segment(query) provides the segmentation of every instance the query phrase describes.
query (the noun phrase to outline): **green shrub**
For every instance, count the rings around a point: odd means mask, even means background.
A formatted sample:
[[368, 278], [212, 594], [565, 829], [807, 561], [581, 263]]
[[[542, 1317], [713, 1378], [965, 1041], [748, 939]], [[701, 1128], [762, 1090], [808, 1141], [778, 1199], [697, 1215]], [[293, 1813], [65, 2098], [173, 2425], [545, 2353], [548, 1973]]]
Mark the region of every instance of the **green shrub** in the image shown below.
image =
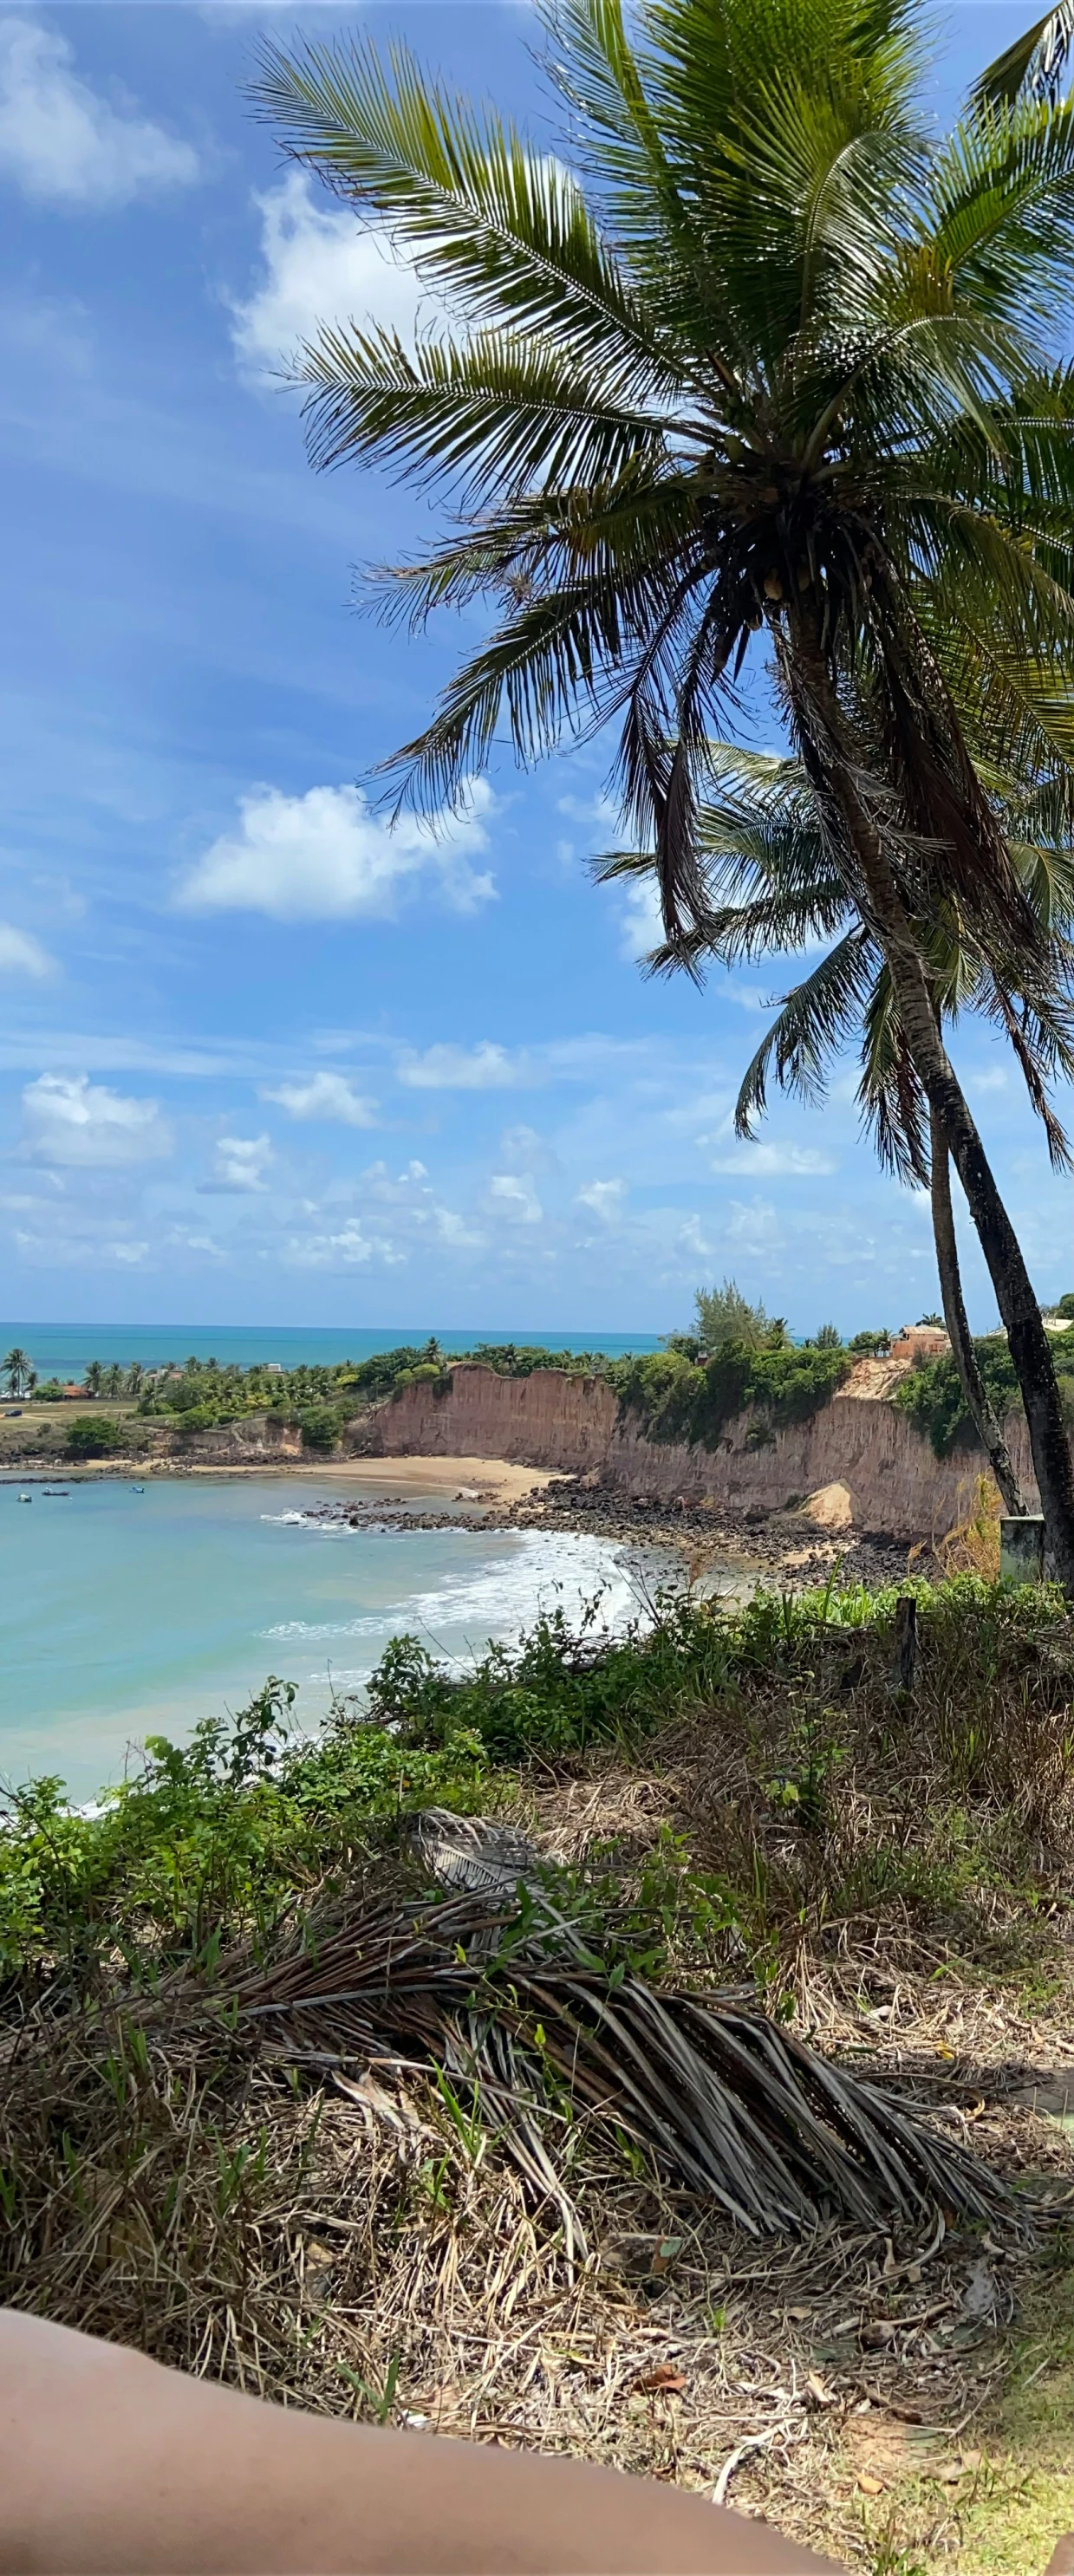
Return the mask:
[[703, 1356], [709, 1356], [729, 1344], [756, 1349], [766, 1344], [775, 1345], [786, 1339], [786, 1327], [783, 1318], [770, 1318], [762, 1302], [752, 1303], [738, 1290], [735, 1281], [725, 1279], [721, 1288], [709, 1291], [699, 1290], [695, 1298], [695, 1331]]
[[505, 1376], [526, 1377], [539, 1370], [552, 1369], [573, 1375], [585, 1375], [603, 1372], [609, 1364], [602, 1354], [589, 1352], [578, 1354], [566, 1350], [552, 1351], [539, 1346], [498, 1345], [483, 1343], [476, 1345], [467, 1356], [472, 1363], [486, 1366]]
[[760, 1416], [753, 1435], [759, 1441], [794, 1422], [807, 1419], [830, 1399], [853, 1365], [850, 1354], [840, 1347], [796, 1346], [786, 1343], [764, 1348], [730, 1340], [703, 1365], [696, 1365], [678, 1349], [640, 1355], [610, 1364], [609, 1374], [625, 1410], [639, 1416], [650, 1439], [715, 1448], [731, 1420], [752, 1409]]
[[38, 1383], [33, 1392], [34, 1402], [61, 1403], [65, 1400], [64, 1387], [58, 1379], [54, 1378]]
[[343, 1427], [342, 1416], [338, 1410], [328, 1405], [313, 1405], [301, 1411], [298, 1418], [303, 1448], [318, 1453], [327, 1453], [337, 1445]]
[[63, 1781], [53, 1776], [3, 1793], [4, 1828], [0, 1833], [0, 1973], [45, 1960], [79, 1963], [120, 1950], [136, 1983], [172, 1959], [214, 1956], [227, 1938], [253, 1930], [266, 1937], [302, 1896], [334, 1870], [350, 1875], [373, 1829], [396, 1828], [401, 1815], [429, 1803], [476, 1807], [488, 1783], [478, 1739], [447, 1727], [437, 1748], [404, 1747], [381, 1727], [355, 1722], [344, 1708], [313, 1743], [295, 1739], [290, 1721], [296, 1687], [272, 1678], [238, 1715], [202, 1721], [184, 1746], [149, 1737], [142, 1770], [104, 1794], [100, 1811], [89, 1817], [67, 1807]]
[[76, 1461], [107, 1457], [116, 1454], [125, 1446], [122, 1424], [113, 1417], [76, 1416], [68, 1425], [66, 1431], [66, 1451], [69, 1458]]
[[[948, 1353], [934, 1359], [919, 1359], [898, 1386], [894, 1401], [931, 1445], [937, 1458], [944, 1461], [959, 1447], [971, 1448], [977, 1444], [977, 1432], [966, 1407], [953, 1357]], [[1020, 1403], [1020, 1394], [1005, 1335], [999, 1334], [973, 1342], [987, 1394], [1000, 1421]], [[1061, 1342], [1067, 1337], [1057, 1337], [1052, 1347], [1057, 1366], [1061, 1366]]]

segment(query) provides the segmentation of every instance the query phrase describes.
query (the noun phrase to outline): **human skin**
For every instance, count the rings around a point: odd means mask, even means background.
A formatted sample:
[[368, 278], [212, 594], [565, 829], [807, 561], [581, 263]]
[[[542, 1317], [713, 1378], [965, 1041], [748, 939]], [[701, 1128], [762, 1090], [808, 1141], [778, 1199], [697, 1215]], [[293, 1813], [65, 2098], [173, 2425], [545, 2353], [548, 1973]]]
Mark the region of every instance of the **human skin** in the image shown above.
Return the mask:
[[285, 2409], [165, 2369], [142, 2356], [13, 2310], [0, 2310], [0, 2571], [10, 2576], [201, 2576], [485, 2576], [629, 2576], [810, 2576], [832, 2576], [832, 2567], [768, 2528], [671, 2488], [574, 2461], [532, 2457], [452, 2440], [363, 2427]]

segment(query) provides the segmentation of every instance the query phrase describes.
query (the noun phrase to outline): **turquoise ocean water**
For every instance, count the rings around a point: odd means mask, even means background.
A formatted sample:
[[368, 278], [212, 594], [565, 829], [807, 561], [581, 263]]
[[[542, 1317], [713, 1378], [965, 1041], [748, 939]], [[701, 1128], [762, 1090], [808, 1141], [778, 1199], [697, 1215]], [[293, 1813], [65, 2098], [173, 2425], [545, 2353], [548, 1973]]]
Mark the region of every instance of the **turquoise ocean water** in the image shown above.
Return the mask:
[[[40, 1377], [76, 1378], [93, 1359], [152, 1368], [195, 1358], [245, 1366], [275, 1361], [285, 1368], [301, 1365], [332, 1365], [348, 1360], [359, 1361], [402, 1344], [422, 1344], [436, 1328], [427, 1324], [379, 1330], [220, 1327], [32, 1324], [15, 1322], [0, 1324], [2, 1350], [18, 1345], [27, 1351]], [[599, 1350], [612, 1357], [661, 1347], [656, 1336], [476, 1328], [463, 1332], [437, 1332], [437, 1338], [448, 1353], [464, 1352], [480, 1342], [513, 1342], [574, 1351]]]
[[[48, 1499], [36, 1481], [31, 1505], [20, 1503], [18, 1481], [0, 1483], [0, 1774], [10, 1779], [58, 1772], [79, 1802], [122, 1774], [128, 1746], [154, 1731], [182, 1737], [200, 1716], [240, 1705], [270, 1672], [299, 1683], [295, 1715], [314, 1725], [328, 1707], [333, 1681], [343, 1691], [361, 1686], [394, 1633], [412, 1630], [445, 1657], [468, 1658], [492, 1636], [510, 1636], [559, 1601], [570, 1614], [599, 1593], [608, 1624], [621, 1624], [638, 1604], [637, 1578], [625, 1550], [593, 1536], [534, 1531], [330, 1529], [309, 1519], [311, 1505], [346, 1494], [347, 1481], [335, 1475], [323, 1482], [284, 1476], [160, 1479], [139, 1492], [118, 1477], [71, 1485], [66, 1499]], [[275, 1355], [284, 1356], [284, 1337], [273, 1336]]]

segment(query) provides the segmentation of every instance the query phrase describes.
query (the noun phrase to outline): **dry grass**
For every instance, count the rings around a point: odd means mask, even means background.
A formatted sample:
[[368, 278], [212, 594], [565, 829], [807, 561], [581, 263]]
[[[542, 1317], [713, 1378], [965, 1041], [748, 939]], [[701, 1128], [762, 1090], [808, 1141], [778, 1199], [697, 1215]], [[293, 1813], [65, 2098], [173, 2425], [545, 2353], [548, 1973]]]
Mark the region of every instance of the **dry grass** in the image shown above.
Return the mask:
[[[652, 1879], [671, 1958], [716, 1981], [757, 1970], [774, 2002], [793, 1994], [797, 2028], [851, 2066], [928, 2103], [948, 2132], [1051, 2203], [1037, 2243], [940, 2227], [892, 2238], [846, 2228], [763, 2251], [594, 2125], [579, 2124], [570, 2180], [590, 2252], [572, 2261], [557, 2207], [538, 2201], [480, 2125], [466, 2126], [421, 2071], [319, 2071], [266, 2057], [242, 2029], [193, 2027], [108, 1994], [68, 2011], [59, 1992], [38, 1996], [24, 2019], [9, 1998], [0, 2099], [0, 2281], [4, 2297], [282, 2401], [595, 2458], [713, 2491], [726, 2472], [730, 2499], [882, 2576], [952, 2564], [1029, 2576], [1071, 2513], [1053, 2417], [1069, 2381], [1071, 2299], [1064, 2232], [1074, 2179], [1063, 2070], [1074, 2070], [1074, 1985], [1066, 1939], [1072, 1840], [1070, 1637], [1061, 1626], [989, 1679], [925, 1651], [916, 1699], [893, 1694], [880, 1643], [841, 1630], [674, 1724], [634, 1762], [615, 1750], [532, 1769], [517, 1806], [548, 1852], [629, 1896]], [[735, 1900], [724, 1932], [698, 1934], [697, 1883], [715, 1874]], [[1051, 2428], [1048, 2479], [1029, 2474], [1038, 2404]]]
[[[731, 2462], [731, 2499], [862, 2564], [875, 2560], [871, 2527], [896, 2508], [920, 2541], [923, 2513], [934, 2538], [952, 2532], [962, 2463], [982, 2452], [1008, 2369], [1011, 2320], [1037, 2259], [1024, 2246], [943, 2232], [900, 2240], [822, 2229], [808, 2244], [758, 2252], [688, 2194], [671, 2194], [589, 2136], [572, 2180], [593, 2251], [585, 2264], [570, 2263], [554, 2213], [531, 2206], [519, 2180], [479, 2134], [471, 2152], [424, 2077], [310, 2091], [233, 2039], [208, 2056], [193, 2045], [153, 2043], [135, 2064], [128, 2030], [104, 2020], [40, 2049], [29, 2031], [6, 2074], [6, 2158], [18, 2157], [6, 2295], [171, 2362], [304, 2407], [587, 2456], [710, 2490]], [[1001, 2162], [1053, 2167], [1057, 2206], [1071, 2187], [1068, 2151], [1030, 2110], [996, 2111], [989, 2146]]]
[[1003, 1507], [998, 1488], [990, 1476], [982, 1473], [960, 1490], [960, 1519], [932, 1550], [945, 1578], [969, 1573], [991, 1583], [998, 1581], [1000, 1569], [1000, 1523]]

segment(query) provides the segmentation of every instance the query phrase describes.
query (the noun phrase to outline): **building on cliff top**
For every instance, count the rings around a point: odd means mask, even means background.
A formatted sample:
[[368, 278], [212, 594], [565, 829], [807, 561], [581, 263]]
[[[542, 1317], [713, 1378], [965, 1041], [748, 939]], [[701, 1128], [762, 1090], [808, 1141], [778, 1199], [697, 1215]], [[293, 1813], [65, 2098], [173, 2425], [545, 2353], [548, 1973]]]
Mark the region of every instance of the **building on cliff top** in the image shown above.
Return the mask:
[[950, 1349], [950, 1338], [945, 1328], [928, 1325], [904, 1326], [890, 1345], [890, 1358], [911, 1361], [918, 1359], [931, 1359], [945, 1355]]

